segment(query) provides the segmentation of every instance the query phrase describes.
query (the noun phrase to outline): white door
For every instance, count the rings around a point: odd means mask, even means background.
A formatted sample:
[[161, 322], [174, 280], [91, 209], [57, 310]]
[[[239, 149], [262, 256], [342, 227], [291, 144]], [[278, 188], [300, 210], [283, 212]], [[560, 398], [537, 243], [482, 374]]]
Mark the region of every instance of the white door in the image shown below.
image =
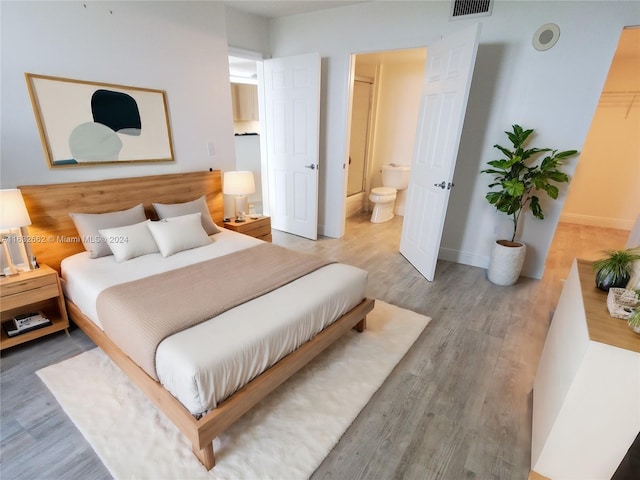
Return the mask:
[[472, 27], [448, 36], [433, 45], [427, 46], [427, 58], [409, 187], [407, 193], [407, 203], [401, 238], [400, 253], [429, 281], [433, 280], [452, 181], [475, 61], [480, 30], [478, 24]]
[[320, 54], [307, 54], [263, 61], [264, 116], [266, 161], [268, 168], [269, 211], [273, 228], [315, 240], [317, 236], [319, 146], [320, 84]]

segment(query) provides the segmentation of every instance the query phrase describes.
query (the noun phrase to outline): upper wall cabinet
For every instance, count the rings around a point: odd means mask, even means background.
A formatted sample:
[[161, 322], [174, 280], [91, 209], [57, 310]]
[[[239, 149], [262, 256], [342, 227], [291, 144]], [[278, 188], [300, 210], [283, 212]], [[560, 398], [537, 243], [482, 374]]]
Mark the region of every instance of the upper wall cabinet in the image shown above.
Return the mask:
[[234, 121], [259, 121], [257, 86], [249, 84], [232, 83], [231, 86], [234, 117]]

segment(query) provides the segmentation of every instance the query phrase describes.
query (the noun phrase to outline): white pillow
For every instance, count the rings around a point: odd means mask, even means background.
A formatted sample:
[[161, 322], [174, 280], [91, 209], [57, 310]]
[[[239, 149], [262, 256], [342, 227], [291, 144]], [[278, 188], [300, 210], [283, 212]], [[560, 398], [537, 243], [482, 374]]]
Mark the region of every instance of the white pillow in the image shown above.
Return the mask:
[[203, 228], [201, 222], [201, 214], [197, 213], [178, 217], [170, 218], [163, 221], [151, 222], [147, 225], [163, 257], [169, 256], [184, 250], [191, 249], [213, 243]]
[[213, 221], [204, 195], [195, 200], [183, 203], [173, 204], [164, 204], [154, 203], [152, 204], [160, 220], [191, 214], [200, 213], [202, 225], [208, 235], [212, 235], [221, 232]]
[[111, 255], [112, 252], [102, 236], [99, 233], [99, 229], [104, 229], [124, 226], [146, 221], [146, 217], [142, 203], [126, 210], [99, 214], [83, 213], [69, 213], [79, 234], [84, 247], [90, 254], [90, 258], [96, 258]]
[[108, 229], [100, 229], [99, 232], [106, 241], [114, 255], [117, 262], [121, 262], [144, 255], [160, 252], [149, 229], [148, 225], [151, 221], [147, 221], [127, 226]]

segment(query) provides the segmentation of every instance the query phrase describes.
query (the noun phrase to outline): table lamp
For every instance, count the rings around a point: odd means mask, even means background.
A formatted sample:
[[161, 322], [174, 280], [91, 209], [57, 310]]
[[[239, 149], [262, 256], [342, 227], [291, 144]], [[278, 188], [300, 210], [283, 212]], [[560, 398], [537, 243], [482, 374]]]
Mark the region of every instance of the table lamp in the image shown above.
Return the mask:
[[255, 184], [253, 174], [251, 171], [230, 171], [224, 173], [223, 184], [223, 193], [226, 194], [235, 196], [235, 206], [236, 222], [245, 222], [244, 214], [246, 210], [246, 201], [247, 195], [255, 192]]
[[[18, 230], [17, 237], [22, 237], [22, 233], [19, 229], [26, 226], [30, 225], [31, 221], [20, 190], [16, 189], [2, 189], [0, 192], [0, 231], [2, 231], [0, 238], [8, 266], [4, 273], [6, 275], [14, 275], [18, 273], [18, 270], [14, 264], [7, 245], [7, 241], [14, 235], [14, 229]], [[28, 262], [24, 242], [20, 241], [21, 250], [20, 251], [25, 263], [28, 265]], [[8, 230], [8, 233], [4, 232]]]

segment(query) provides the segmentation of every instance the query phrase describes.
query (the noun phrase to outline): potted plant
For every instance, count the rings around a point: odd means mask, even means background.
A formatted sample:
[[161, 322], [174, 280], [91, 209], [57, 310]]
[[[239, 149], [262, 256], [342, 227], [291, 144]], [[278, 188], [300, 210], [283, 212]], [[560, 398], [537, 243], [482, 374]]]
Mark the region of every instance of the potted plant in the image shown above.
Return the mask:
[[611, 288], [625, 288], [630, 280], [632, 271], [634, 267], [634, 262], [640, 260], [640, 247], [621, 250], [609, 250], [604, 252], [606, 256], [595, 261], [592, 266], [596, 274], [595, 283], [600, 290], [607, 291]]
[[[553, 199], [557, 199], [560, 190], [554, 183], [569, 182], [569, 177], [560, 170], [564, 160], [577, 154], [576, 150], [560, 151], [548, 148], [525, 148], [534, 131], [515, 124], [510, 132], [505, 132], [512, 145], [512, 149], [499, 145], [493, 145], [506, 157], [487, 162], [490, 168], [480, 171], [494, 176], [489, 188], [498, 188], [486, 194], [486, 198], [497, 210], [506, 214], [511, 218], [513, 225], [513, 233], [510, 240], [502, 239], [495, 242], [492, 250], [488, 272], [488, 279], [498, 285], [512, 285], [517, 281], [523, 264], [526, 251], [524, 243], [515, 240], [522, 213], [529, 209], [536, 218], [545, 219], [537, 193], [543, 192]], [[543, 153], [547, 154], [541, 159]]]

